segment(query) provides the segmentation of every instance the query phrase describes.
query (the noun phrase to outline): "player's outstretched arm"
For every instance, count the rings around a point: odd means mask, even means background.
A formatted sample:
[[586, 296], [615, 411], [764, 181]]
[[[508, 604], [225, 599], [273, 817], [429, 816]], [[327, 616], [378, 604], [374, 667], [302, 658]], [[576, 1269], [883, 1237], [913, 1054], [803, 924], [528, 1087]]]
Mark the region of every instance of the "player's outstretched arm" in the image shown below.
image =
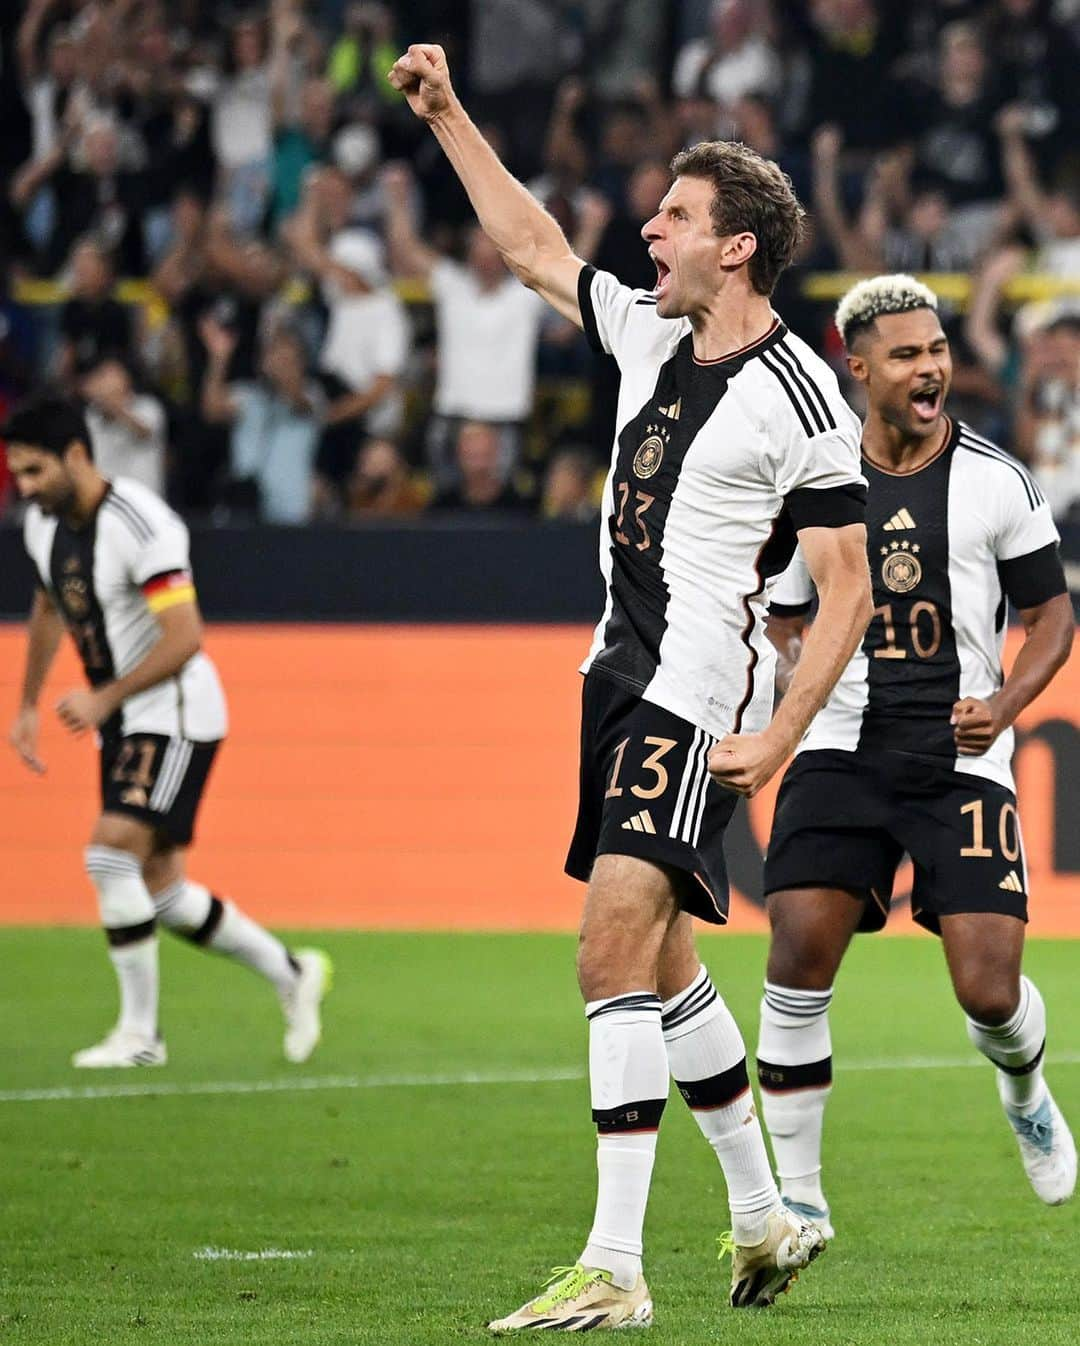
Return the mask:
[[505, 168], [463, 108], [452, 87], [445, 55], [440, 46], [414, 43], [390, 71], [389, 82], [404, 93], [412, 111], [430, 127], [465, 187], [480, 223], [501, 254], [508, 268], [528, 287], [535, 290], [561, 314], [582, 327], [577, 294], [578, 277], [584, 264], [574, 253], [557, 222]]
[[864, 524], [858, 523], [835, 528], [813, 527], [799, 531], [799, 542], [820, 599], [817, 618], [809, 628], [791, 683], [769, 726], [760, 734], [728, 735], [715, 746], [709, 758], [710, 773], [719, 784], [751, 797], [776, 773], [794, 750], [817, 711], [821, 708], [862, 639], [873, 613]]
[[57, 713], [67, 728], [77, 734], [98, 726], [111, 716], [129, 698], [178, 674], [190, 658], [202, 647], [202, 624], [197, 603], [193, 599], [164, 608], [155, 614], [162, 631], [161, 637], [142, 660], [121, 678], [92, 689], [79, 689], [68, 693], [57, 704]]
[[1038, 605], [1020, 610], [1019, 615], [1025, 631], [1025, 640], [1003, 685], [996, 694], [985, 700], [968, 696], [955, 703], [951, 719], [958, 756], [978, 756], [986, 752], [1001, 733], [1010, 727], [1021, 712], [1040, 694], [1066, 662], [1072, 647], [1076, 624], [1070, 594], [1061, 593]]
[[37, 706], [41, 691], [59, 645], [63, 630], [62, 620], [44, 590], [39, 589], [35, 595], [28, 623], [28, 638], [26, 664], [18, 711], [9, 735], [10, 742], [24, 763], [33, 771], [42, 774], [46, 768], [38, 754], [39, 720]]

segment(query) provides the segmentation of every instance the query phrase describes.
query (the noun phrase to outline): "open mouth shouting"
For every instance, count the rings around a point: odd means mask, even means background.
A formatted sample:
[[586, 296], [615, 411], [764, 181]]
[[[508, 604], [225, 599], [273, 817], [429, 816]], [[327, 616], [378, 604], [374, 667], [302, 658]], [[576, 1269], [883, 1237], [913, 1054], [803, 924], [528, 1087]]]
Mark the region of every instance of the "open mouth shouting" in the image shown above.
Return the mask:
[[943, 396], [943, 386], [939, 383], [924, 384], [912, 393], [909, 400], [917, 418], [924, 423], [929, 423], [937, 419], [941, 411]]
[[654, 253], [649, 252], [657, 270], [657, 279], [653, 294], [659, 300], [669, 288], [670, 278], [670, 268], [658, 257]]

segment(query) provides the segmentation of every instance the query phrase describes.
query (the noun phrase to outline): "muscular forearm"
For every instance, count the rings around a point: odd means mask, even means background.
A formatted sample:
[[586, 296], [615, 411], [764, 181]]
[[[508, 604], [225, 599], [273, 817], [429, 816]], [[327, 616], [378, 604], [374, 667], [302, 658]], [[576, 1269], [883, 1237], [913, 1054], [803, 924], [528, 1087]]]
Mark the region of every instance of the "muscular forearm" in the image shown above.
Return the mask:
[[1069, 595], [1063, 595], [1029, 626], [1025, 640], [1003, 685], [991, 699], [995, 714], [1003, 729], [1011, 725], [1023, 710], [1041, 693], [1068, 659], [1072, 644], [1075, 625]]
[[454, 96], [448, 109], [430, 122], [431, 128], [463, 184], [481, 224], [511, 270], [527, 285], [535, 285], [538, 279], [537, 264], [545, 256], [553, 257], [569, 254], [569, 245], [556, 221], [506, 169]]
[[802, 737], [814, 716], [824, 703], [858, 647], [872, 614], [872, 606], [864, 576], [858, 575], [835, 581], [821, 592], [817, 618], [807, 631], [793, 676], [767, 732], [792, 751]]
[[175, 676], [199, 649], [201, 642], [197, 632], [183, 631], [166, 631], [145, 657], [124, 676], [97, 689], [107, 703], [109, 714], [113, 713], [129, 698]]
[[36, 596], [28, 625], [28, 638], [26, 663], [20, 699], [21, 707], [32, 707], [36, 705], [49, 670], [55, 657], [63, 632], [63, 624], [57, 612], [40, 593]]

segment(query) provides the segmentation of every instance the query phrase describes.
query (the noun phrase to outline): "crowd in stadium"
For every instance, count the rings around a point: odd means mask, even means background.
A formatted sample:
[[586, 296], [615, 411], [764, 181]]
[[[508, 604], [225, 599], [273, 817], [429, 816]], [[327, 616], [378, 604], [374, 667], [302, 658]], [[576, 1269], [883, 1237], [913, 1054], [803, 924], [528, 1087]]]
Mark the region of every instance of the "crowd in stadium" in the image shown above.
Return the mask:
[[[942, 295], [956, 367], [952, 409], [1030, 463], [1061, 519], [1080, 506], [1080, 297], [1058, 282], [1080, 279], [1080, 0], [677, 0], [486, 0], [397, 3], [279, 0], [251, 8], [199, 0], [23, 0], [1, 14], [3, 139], [0, 151], [0, 404], [44, 383], [84, 397], [102, 469], [142, 479], [186, 513], [277, 522], [475, 512], [586, 520], [610, 442], [617, 372], [590, 355], [580, 334], [512, 280], [480, 231], [451, 168], [385, 77], [408, 41], [443, 41], [461, 96], [502, 157], [557, 217], [580, 256], [647, 290], [656, 277], [638, 233], [664, 193], [671, 154], [706, 138], [741, 139], [782, 164], [811, 213], [803, 254], [774, 301], [791, 327], [841, 365], [829, 304], [807, 292], [807, 277], [832, 270], [954, 272]], [[0, 474], [0, 515], [16, 518], [10, 485]]]

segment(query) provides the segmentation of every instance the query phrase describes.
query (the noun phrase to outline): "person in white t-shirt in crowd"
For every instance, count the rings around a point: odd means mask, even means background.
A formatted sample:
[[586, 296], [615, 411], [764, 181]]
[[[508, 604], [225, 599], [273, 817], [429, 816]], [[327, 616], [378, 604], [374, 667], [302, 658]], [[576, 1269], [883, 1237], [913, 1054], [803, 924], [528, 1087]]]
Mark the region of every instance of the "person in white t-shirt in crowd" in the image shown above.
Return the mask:
[[87, 403], [85, 415], [94, 445], [94, 460], [101, 473], [110, 481], [120, 476], [135, 480], [163, 498], [165, 494], [167, 437], [167, 421], [164, 407], [155, 396], [136, 392], [129, 370], [120, 359], [110, 358], [101, 362], [82, 379], [81, 392]]
[[216, 90], [213, 101], [212, 134], [214, 152], [219, 165], [231, 224], [242, 234], [258, 232], [269, 196], [273, 142], [273, 126], [270, 71], [266, 49], [266, 33], [263, 23], [256, 17], [243, 17], [234, 23], [230, 36], [229, 72]]
[[396, 275], [425, 278], [430, 285], [435, 314], [438, 362], [433, 421], [427, 446], [431, 467], [439, 486], [448, 485], [454, 475], [454, 448], [457, 428], [467, 420], [499, 425], [502, 435], [504, 472], [512, 471], [520, 445], [522, 428], [533, 407], [537, 348], [544, 311], [543, 302], [508, 272], [494, 246], [478, 225], [469, 230], [465, 262], [459, 263], [442, 256], [418, 238], [413, 207], [414, 185], [410, 170], [402, 164], [383, 169], [383, 184], [387, 201], [387, 234], [392, 265]]
[[710, 31], [708, 35], [686, 43], [677, 55], [672, 78], [672, 90], [679, 99], [690, 99], [705, 94], [716, 103], [731, 104], [749, 94], [775, 95], [781, 88], [782, 64], [771, 40], [771, 23], [767, 5], [761, 0], [715, 0], [710, 13]]
[[317, 364], [328, 401], [319, 453], [319, 474], [338, 501], [353, 471], [359, 445], [366, 436], [394, 437], [400, 432], [403, 412], [401, 381], [411, 348], [411, 330], [404, 307], [390, 286], [382, 242], [368, 230], [349, 226], [351, 197], [349, 181], [338, 168], [326, 167], [312, 174], [305, 188], [302, 208], [284, 225], [283, 234], [298, 265], [318, 282], [328, 313], [327, 327]]

